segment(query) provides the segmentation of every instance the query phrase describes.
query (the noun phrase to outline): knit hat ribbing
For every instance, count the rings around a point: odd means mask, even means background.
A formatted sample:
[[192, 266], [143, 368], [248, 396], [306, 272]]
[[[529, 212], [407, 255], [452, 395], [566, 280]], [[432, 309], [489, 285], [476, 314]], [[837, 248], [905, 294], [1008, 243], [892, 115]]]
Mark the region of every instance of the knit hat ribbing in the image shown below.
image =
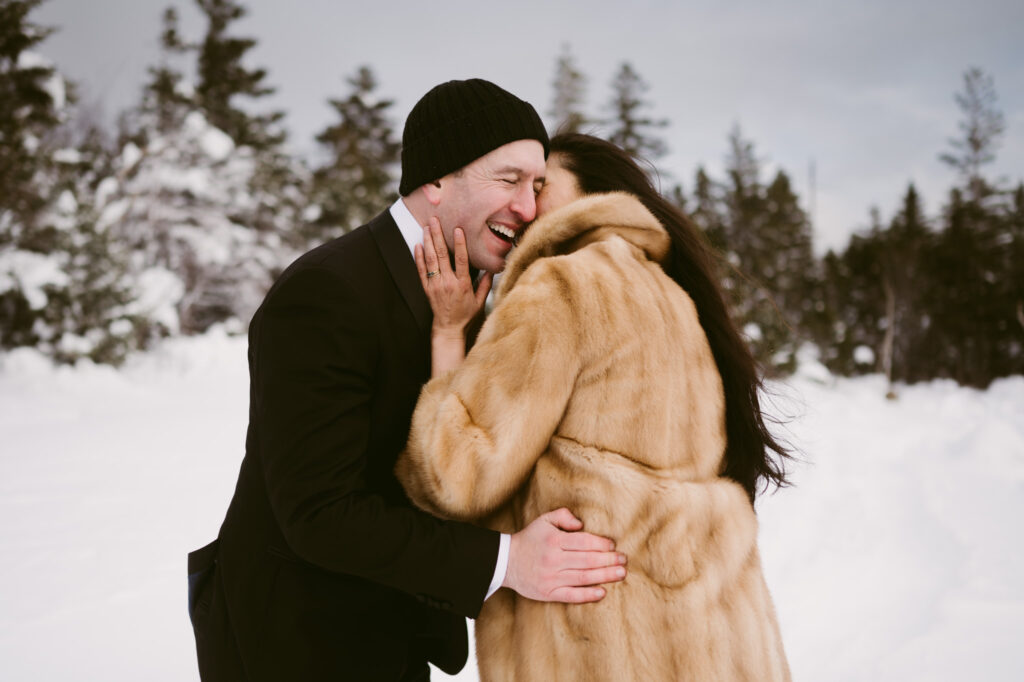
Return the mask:
[[405, 124], [401, 157], [402, 173], [399, 191], [402, 196], [407, 196], [418, 187], [459, 169], [504, 144], [522, 139], [536, 139], [543, 145], [545, 158], [549, 150], [549, 139], [540, 118], [531, 105], [492, 83], [481, 78], [461, 81], [454, 80], [436, 86], [423, 96], [412, 109]]

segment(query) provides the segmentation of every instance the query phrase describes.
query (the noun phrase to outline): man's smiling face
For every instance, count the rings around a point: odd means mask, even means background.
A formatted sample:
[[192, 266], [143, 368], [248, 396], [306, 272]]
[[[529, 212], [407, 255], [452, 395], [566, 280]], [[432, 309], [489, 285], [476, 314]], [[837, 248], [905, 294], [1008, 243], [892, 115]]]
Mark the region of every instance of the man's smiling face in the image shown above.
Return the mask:
[[524, 139], [506, 144], [477, 159], [461, 169], [440, 179], [440, 188], [428, 187], [438, 197], [437, 210], [447, 244], [454, 245], [454, 227], [461, 227], [465, 233], [470, 262], [477, 269], [492, 272], [500, 272], [517, 233], [536, 217], [536, 197], [544, 183], [545, 169], [544, 148], [538, 140]]

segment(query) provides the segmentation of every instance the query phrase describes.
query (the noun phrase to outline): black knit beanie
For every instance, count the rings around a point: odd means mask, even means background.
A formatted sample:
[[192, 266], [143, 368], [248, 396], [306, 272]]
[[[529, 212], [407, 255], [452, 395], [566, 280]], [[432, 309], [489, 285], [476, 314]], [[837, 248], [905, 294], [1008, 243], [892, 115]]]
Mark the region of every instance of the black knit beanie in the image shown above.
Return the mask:
[[438, 179], [465, 166], [476, 159], [505, 144], [522, 139], [535, 139], [542, 143], [546, 159], [549, 149], [549, 140], [541, 120], [533, 106], [492, 83], [481, 79], [448, 81], [433, 88], [415, 104], [405, 123], [401, 156], [402, 174], [399, 191], [402, 196], [407, 196], [421, 185]]

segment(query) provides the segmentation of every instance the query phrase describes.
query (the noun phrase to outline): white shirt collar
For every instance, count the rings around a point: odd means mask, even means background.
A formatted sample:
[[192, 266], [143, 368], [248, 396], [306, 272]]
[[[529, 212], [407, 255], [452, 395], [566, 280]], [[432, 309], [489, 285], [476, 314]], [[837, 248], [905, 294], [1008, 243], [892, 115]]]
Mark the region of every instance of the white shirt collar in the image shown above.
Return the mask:
[[411, 213], [401, 197], [389, 209], [391, 215], [398, 227], [410, 251], [414, 256], [414, 249], [417, 244], [422, 244], [423, 238], [423, 228]]

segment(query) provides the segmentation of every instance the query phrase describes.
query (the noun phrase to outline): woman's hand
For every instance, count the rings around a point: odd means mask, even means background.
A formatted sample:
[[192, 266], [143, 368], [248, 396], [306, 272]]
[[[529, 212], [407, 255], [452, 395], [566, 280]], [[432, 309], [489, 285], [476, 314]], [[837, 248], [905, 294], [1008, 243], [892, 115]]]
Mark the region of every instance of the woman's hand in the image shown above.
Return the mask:
[[482, 276], [475, 292], [469, 270], [469, 260], [464, 231], [460, 228], [454, 228], [455, 271], [453, 273], [439, 221], [436, 217], [432, 217], [429, 224], [424, 230], [423, 246], [417, 245], [414, 252], [416, 264], [422, 285], [428, 297], [434, 316], [432, 332], [432, 377], [459, 366], [463, 360], [465, 351], [465, 327], [483, 307], [492, 282], [492, 273], [486, 273]]

